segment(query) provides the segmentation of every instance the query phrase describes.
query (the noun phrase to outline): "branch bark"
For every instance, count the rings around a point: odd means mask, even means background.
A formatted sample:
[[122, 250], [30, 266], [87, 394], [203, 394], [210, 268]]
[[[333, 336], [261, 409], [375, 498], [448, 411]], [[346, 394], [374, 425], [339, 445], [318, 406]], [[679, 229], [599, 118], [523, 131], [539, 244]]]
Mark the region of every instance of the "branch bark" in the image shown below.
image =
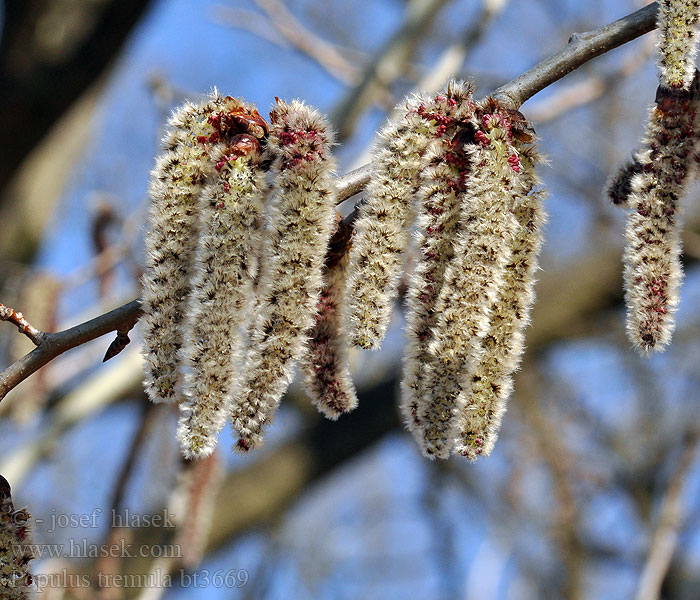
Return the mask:
[[[656, 25], [657, 4], [653, 3], [607, 26], [582, 34], [574, 34], [563, 49], [539, 63], [522, 75], [498, 88], [493, 95], [513, 108], [517, 108], [530, 97], [590, 60], [654, 29]], [[141, 315], [140, 301], [136, 299], [112, 311], [69, 329], [60, 332], [43, 334], [37, 348], [0, 373], [0, 401], [18, 384], [54, 358], [70, 349], [113, 331], [123, 330], [133, 325]], [[336, 183], [338, 204], [363, 190], [369, 181], [371, 165], [367, 164], [339, 178]], [[351, 223], [357, 212], [358, 202], [346, 221]]]

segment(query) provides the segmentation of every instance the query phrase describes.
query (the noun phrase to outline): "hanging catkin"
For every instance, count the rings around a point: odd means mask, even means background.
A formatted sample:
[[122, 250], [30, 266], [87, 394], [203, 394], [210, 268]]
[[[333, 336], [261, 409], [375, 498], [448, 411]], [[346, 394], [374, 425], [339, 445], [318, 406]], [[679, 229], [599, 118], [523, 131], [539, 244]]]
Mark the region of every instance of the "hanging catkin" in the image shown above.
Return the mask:
[[322, 273], [326, 251], [334, 223], [335, 189], [332, 174], [336, 164], [330, 152], [334, 137], [321, 114], [301, 102], [293, 101], [288, 104], [280, 101], [271, 113], [271, 129], [267, 144], [275, 158], [271, 169], [274, 180], [268, 227], [263, 246], [262, 260], [267, 262], [262, 268], [248, 354], [242, 371], [241, 386], [231, 410], [233, 427], [240, 437], [235, 447], [246, 452], [261, 442], [263, 427], [269, 423], [292, 377], [294, 363], [302, 354], [309, 330], [313, 326], [319, 295], [323, 284]]
[[425, 392], [418, 400], [417, 413], [420, 426], [413, 432], [425, 456], [432, 458], [447, 458], [453, 450], [458, 433], [459, 418], [465, 407], [466, 397], [471, 387], [471, 376], [482, 355], [482, 340], [489, 330], [490, 311], [504, 282], [506, 267], [511, 259], [513, 240], [519, 224], [511, 209], [512, 192], [517, 185], [519, 159], [513, 147], [509, 115], [490, 98], [478, 107], [479, 128], [474, 134], [474, 143], [463, 144], [467, 159], [473, 166], [467, 177], [462, 207], [460, 232], [455, 242], [454, 254], [445, 271], [444, 280], [435, 308], [438, 315], [429, 347], [430, 358], [426, 368]]
[[[194, 259], [192, 287], [183, 325], [184, 339], [181, 356], [186, 372], [183, 388], [184, 402], [180, 405], [181, 415], [178, 433], [185, 457], [202, 457], [211, 453], [228, 415], [235, 376], [240, 368], [243, 341], [238, 330], [247, 315], [252, 296], [262, 233], [265, 195], [267, 191], [265, 171], [261, 168], [262, 156], [260, 140], [249, 133], [238, 133], [212, 153], [216, 173], [199, 197], [200, 235]], [[254, 107], [241, 104], [238, 129], [249, 131], [260, 126], [264, 135], [266, 126]], [[247, 126], [246, 121], [253, 122], [253, 127]]]
[[416, 260], [406, 296], [406, 344], [404, 356], [401, 409], [405, 422], [411, 431], [420, 426], [418, 411], [419, 399], [425, 395], [426, 369], [429, 359], [429, 345], [433, 338], [433, 330], [438, 314], [434, 308], [442, 286], [445, 270], [454, 253], [454, 244], [461, 231], [461, 205], [465, 198], [468, 178], [472, 165], [460, 142], [464, 135], [474, 133], [474, 104], [471, 99], [471, 85], [451, 81], [444, 93], [438, 95], [427, 105], [420, 105], [418, 114], [425, 120], [442, 122], [444, 127], [429, 144], [421, 159], [420, 185], [417, 193]]
[[212, 152], [226, 133], [222, 127], [227, 123], [221, 117], [241, 105], [231, 97], [223, 98], [215, 92], [210, 100], [197, 104], [187, 103], [174, 113], [168, 124], [169, 131], [164, 140], [165, 154], [159, 157], [152, 175], [148, 227], [145, 238], [146, 251], [144, 275], [142, 281], [144, 379], [146, 392], [153, 402], [169, 402], [175, 400], [176, 388], [180, 381], [179, 352], [183, 342], [182, 324], [192, 283], [194, 258], [199, 232], [198, 198], [208, 178], [214, 170]]
[[680, 228], [678, 208], [692, 171], [698, 108], [697, 72], [694, 65], [700, 13], [700, 3], [678, 0], [663, 0], [659, 3], [658, 22], [659, 32], [658, 53], [659, 85], [655, 104], [651, 109], [642, 149], [635, 156], [640, 171], [630, 178], [628, 204], [629, 211], [626, 226], [626, 243], [623, 260], [628, 339], [642, 355], [661, 350], [669, 343], [675, 326], [675, 314], [679, 301], [679, 290], [682, 278]]

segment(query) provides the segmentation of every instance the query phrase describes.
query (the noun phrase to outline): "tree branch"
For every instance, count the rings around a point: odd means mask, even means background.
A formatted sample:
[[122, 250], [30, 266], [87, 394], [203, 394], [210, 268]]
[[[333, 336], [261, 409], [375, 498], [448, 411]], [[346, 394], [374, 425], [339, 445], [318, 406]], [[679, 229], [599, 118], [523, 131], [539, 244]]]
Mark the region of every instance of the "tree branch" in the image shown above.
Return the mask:
[[57, 333], [44, 333], [40, 337], [39, 343], [36, 349], [29, 353], [0, 373], [0, 401], [4, 398], [8, 392], [40, 368], [64, 352], [118, 329], [123, 329], [136, 322], [141, 314], [140, 301], [136, 299], [122, 306], [88, 321]]
[[[607, 26], [582, 34], [574, 34], [563, 49], [539, 63], [523, 74], [499, 88], [492, 94], [513, 108], [517, 108], [529, 98], [590, 60], [654, 29], [656, 25], [657, 4], [653, 3]], [[141, 315], [140, 301], [136, 299], [112, 311], [69, 329], [56, 333], [46, 333], [42, 335], [37, 348], [0, 373], [0, 401], [12, 389], [51, 360], [66, 351], [113, 331], [123, 331], [134, 324]], [[363, 190], [369, 181], [371, 165], [367, 164], [339, 178], [336, 183], [338, 204]], [[357, 205], [345, 221], [352, 222], [357, 212]]]

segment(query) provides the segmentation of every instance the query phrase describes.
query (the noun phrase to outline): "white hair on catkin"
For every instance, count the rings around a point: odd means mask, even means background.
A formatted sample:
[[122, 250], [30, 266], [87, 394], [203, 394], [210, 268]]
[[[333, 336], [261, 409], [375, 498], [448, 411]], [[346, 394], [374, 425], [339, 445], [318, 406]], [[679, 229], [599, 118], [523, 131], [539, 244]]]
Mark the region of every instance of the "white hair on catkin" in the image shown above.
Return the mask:
[[[440, 137], [446, 129], [444, 117], [435, 111], [436, 120], [424, 117], [433, 100], [422, 96], [413, 96], [407, 102], [399, 117], [391, 121], [380, 131], [374, 150], [371, 179], [367, 187], [367, 197], [360, 207], [351, 254], [347, 290], [347, 307], [346, 326], [355, 345], [368, 349], [378, 349], [386, 333], [395, 301], [405, 253], [410, 241], [410, 228], [414, 218], [413, 201], [418, 188], [426, 149], [436, 137]], [[461, 92], [467, 94], [472, 90], [466, 84]]]
[[36, 556], [30, 533], [30, 524], [31, 516], [26, 509], [15, 509], [12, 501], [10, 486], [6, 479], [0, 475], [0, 597], [4, 600], [27, 600], [33, 597], [33, 578], [28, 565]]
[[480, 128], [474, 135], [474, 143], [464, 144], [464, 150], [470, 163], [477, 166], [468, 174], [462, 206], [462, 226], [455, 244], [454, 254], [445, 271], [444, 282], [435, 307], [437, 318], [429, 348], [430, 360], [426, 367], [425, 393], [420, 397], [417, 409], [420, 427], [413, 431], [424, 455], [429, 458], [447, 458], [453, 450], [458, 433], [459, 419], [471, 386], [471, 376], [483, 353], [482, 340], [489, 330], [490, 312], [503, 284], [507, 265], [511, 259], [513, 239], [519, 225], [511, 209], [512, 191], [517, 184], [516, 170], [519, 160], [510, 140], [510, 118], [491, 98], [479, 106]]
[[[304, 376], [305, 387], [314, 404], [323, 415], [332, 420], [336, 420], [341, 414], [352, 411], [357, 405], [357, 397], [349, 370], [347, 333], [344, 328], [341, 317], [345, 300], [345, 290], [349, 260], [349, 254], [345, 251], [346, 239], [352, 230], [339, 220], [339, 226], [331, 241], [324, 272], [324, 286], [319, 298], [318, 311], [315, 317], [315, 323], [309, 334], [306, 348], [299, 363], [300, 369]], [[338, 248], [334, 248], [336, 239]]]
[[512, 141], [519, 154], [520, 171], [516, 172], [512, 195], [512, 210], [518, 224], [512, 241], [511, 254], [497, 299], [491, 306], [489, 328], [482, 342], [482, 353], [471, 379], [471, 387], [458, 422], [458, 433], [455, 451], [471, 460], [490, 454], [496, 441], [508, 398], [512, 390], [512, 375], [518, 366], [524, 347], [524, 332], [534, 300], [534, 278], [538, 265], [538, 257], [542, 243], [542, 230], [546, 217], [543, 205], [545, 192], [535, 188], [540, 183], [534, 168], [541, 161], [534, 144], [520, 142], [516, 139]]
[[675, 325], [675, 315], [679, 301], [679, 290], [682, 279], [679, 202], [690, 178], [697, 125], [697, 113], [700, 108], [695, 82], [690, 91], [658, 89], [656, 105], [652, 107], [643, 144], [644, 150], [636, 154], [641, 166], [640, 172], [632, 177], [630, 185], [629, 208], [626, 225], [626, 244], [623, 257], [625, 296], [627, 307], [626, 329], [629, 340], [640, 353], [645, 354], [662, 350], [670, 341]]
[[700, 0], [659, 0], [657, 24], [658, 28], [658, 41], [657, 45], [659, 78], [661, 85], [667, 88], [688, 90], [692, 84], [696, 68], [695, 61], [697, 51], [698, 33], [698, 22], [700, 18]]

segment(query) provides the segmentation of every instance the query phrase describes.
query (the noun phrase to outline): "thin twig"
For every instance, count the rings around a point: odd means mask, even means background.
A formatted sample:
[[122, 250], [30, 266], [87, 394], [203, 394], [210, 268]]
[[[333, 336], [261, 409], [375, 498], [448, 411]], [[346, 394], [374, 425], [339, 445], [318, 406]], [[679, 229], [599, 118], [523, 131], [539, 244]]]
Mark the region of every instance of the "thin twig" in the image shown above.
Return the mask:
[[[654, 29], [656, 24], [657, 3], [653, 3], [609, 25], [587, 33], [575, 34], [563, 49], [536, 65], [525, 73], [495, 91], [494, 95], [513, 108], [517, 108], [530, 97], [590, 60]], [[17, 385], [50, 361], [66, 351], [110, 332], [120, 330], [136, 322], [142, 313], [139, 298], [128, 303], [91, 320], [61, 332], [40, 334], [37, 339], [38, 347], [0, 373], [0, 401]], [[371, 168], [369, 163], [339, 178], [336, 183], [338, 204], [363, 190], [369, 181]], [[354, 210], [345, 220], [351, 223], [357, 211], [357, 203]]]
[[687, 433], [683, 442], [683, 452], [678, 465], [670, 480], [662, 502], [658, 522], [653, 535], [649, 551], [636, 594], [636, 600], [656, 600], [660, 597], [661, 589], [679, 540], [679, 533], [686, 515], [682, 492], [686, 486], [700, 443], [700, 430], [694, 429]]
[[29, 323], [22, 313], [15, 310], [0, 303], [0, 320], [9, 322], [16, 326], [19, 332], [21, 333], [31, 340], [37, 347], [41, 343], [43, 333]]
[[[316, 35], [302, 24], [280, 0], [254, 0], [255, 4], [264, 12], [268, 23], [274, 29], [292, 46], [315, 61], [333, 77], [342, 83], [350, 85], [356, 83], [360, 75], [360, 71], [357, 67], [344, 57], [340, 50], [333, 44]], [[246, 23], [241, 23], [237, 17], [242, 11], [223, 6], [217, 6], [217, 16], [221, 19], [226, 19], [236, 27]]]
[[136, 299], [122, 306], [88, 321], [57, 333], [44, 333], [39, 336], [39, 345], [32, 351], [11, 365], [0, 373], [0, 401], [4, 398], [9, 391], [50, 361], [68, 350], [88, 342], [101, 336], [136, 322], [141, 314], [140, 300]]

